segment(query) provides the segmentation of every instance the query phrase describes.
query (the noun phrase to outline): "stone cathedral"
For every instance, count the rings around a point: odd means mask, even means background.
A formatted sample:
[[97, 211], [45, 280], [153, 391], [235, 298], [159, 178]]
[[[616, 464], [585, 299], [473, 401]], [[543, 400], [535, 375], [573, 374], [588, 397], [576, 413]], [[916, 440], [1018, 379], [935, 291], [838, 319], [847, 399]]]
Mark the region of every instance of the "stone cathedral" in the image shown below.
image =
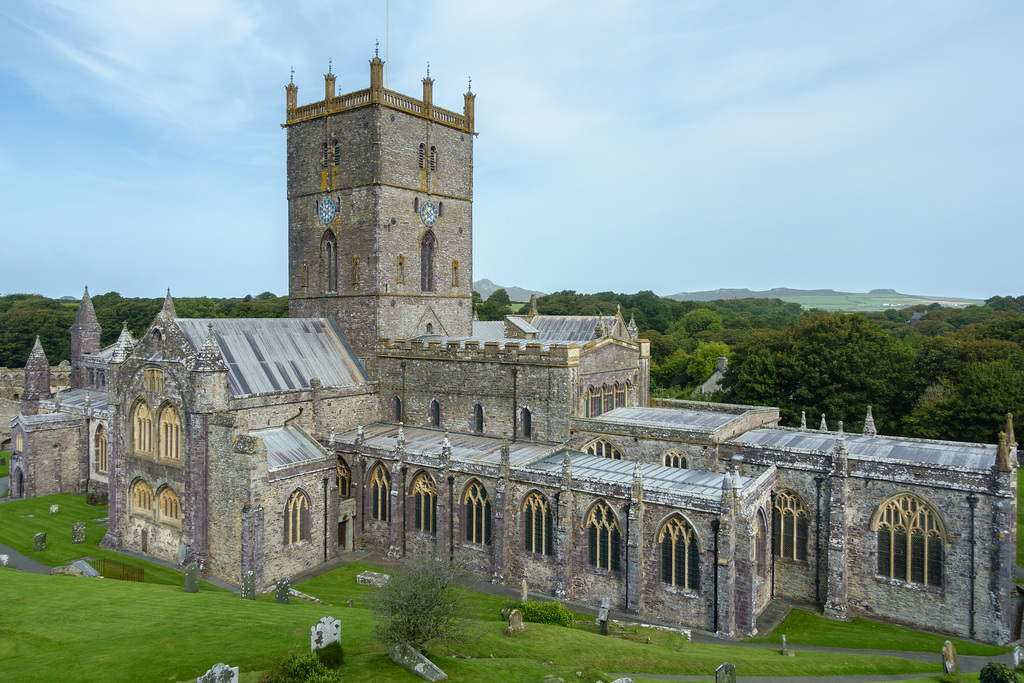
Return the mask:
[[139, 340], [123, 329], [115, 344], [101, 349], [99, 326], [86, 289], [72, 331], [71, 389], [53, 394], [44, 349], [37, 343], [26, 366], [21, 411], [12, 421], [12, 496], [27, 497], [62, 492], [97, 492], [110, 500], [110, 527], [103, 543], [183, 564], [197, 561], [203, 573], [238, 584], [248, 570], [264, 586], [363, 547], [393, 558], [416, 556], [459, 557], [483, 580], [517, 587], [524, 578], [539, 593], [597, 605], [605, 597], [618, 609], [704, 631], [739, 636], [756, 633], [756, 617], [777, 597], [808, 603], [841, 620], [857, 614], [997, 644], [1020, 636], [1016, 592], [1016, 442], [1009, 416], [997, 446], [888, 437], [876, 433], [869, 413], [864, 433], [781, 427], [777, 408], [649, 399], [649, 344], [623, 316], [546, 316], [531, 310], [495, 323], [472, 320], [474, 93], [466, 92], [461, 114], [435, 106], [429, 74], [419, 99], [384, 88], [382, 60], [372, 59], [369, 88], [338, 95], [334, 73], [326, 74], [324, 99], [299, 106], [297, 86], [286, 85], [289, 319], [182, 319], [168, 291], [163, 308]]

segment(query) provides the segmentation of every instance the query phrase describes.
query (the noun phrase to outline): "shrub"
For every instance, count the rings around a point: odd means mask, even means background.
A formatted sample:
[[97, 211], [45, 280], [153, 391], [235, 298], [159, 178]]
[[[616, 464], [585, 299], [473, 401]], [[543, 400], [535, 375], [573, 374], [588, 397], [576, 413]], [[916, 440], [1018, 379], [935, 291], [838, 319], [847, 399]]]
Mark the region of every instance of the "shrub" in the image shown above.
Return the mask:
[[1018, 683], [1018, 677], [1016, 672], [999, 662], [990, 662], [981, 670], [979, 678], [980, 683]]
[[573, 623], [572, 615], [563, 603], [557, 601], [541, 602], [529, 600], [525, 601], [507, 600], [504, 604], [502, 611], [502, 619], [507, 619], [512, 610], [519, 609], [525, 622], [540, 623], [568, 627], [572, 627]]
[[343, 650], [340, 642], [333, 642], [325, 646], [314, 651], [320, 663], [330, 669], [335, 669], [339, 667], [343, 664]]
[[315, 652], [298, 652], [286, 656], [279, 666], [270, 673], [261, 678], [260, 683], [333, 683], [339, 680], [319, 659]]

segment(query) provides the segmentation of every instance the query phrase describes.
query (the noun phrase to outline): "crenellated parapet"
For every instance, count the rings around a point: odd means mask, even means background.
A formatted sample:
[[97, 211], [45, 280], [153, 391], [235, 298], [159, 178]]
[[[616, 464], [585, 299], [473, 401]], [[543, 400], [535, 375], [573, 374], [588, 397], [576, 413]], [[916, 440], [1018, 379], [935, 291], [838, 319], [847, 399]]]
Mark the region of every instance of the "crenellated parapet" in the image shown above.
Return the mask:
[[379, 358], [388, 358], [490, 362], [512, 362], [526, 364], [565, 367], [579, 365], [580, 349], [574, 344], [566, 345], [542, 342], [531, 342], [515, 340], [492, 341], [428, 338], [408, 339], [380, 339], [378, 345]]

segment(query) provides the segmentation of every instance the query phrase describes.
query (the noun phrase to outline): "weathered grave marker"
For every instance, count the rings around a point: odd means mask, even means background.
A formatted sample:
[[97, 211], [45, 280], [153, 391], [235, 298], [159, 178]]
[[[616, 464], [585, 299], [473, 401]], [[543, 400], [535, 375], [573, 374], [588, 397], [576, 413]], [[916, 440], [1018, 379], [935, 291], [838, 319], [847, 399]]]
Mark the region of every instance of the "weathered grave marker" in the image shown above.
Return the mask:
[[365, 571], [357, 576], [357, 584], [362, 585], [366, 585], [380, 588], [387, 584], [390, 579], [390, 575], [371, 571]]
[[51, 504], [49, 508], [49, 511], [51, 515], [58, 514], [59, 512], [59, 505], [57, 504]]
[[944, 672], [947, 674], [952, 673], [957, 670], [957, 659], [956, 650], [951, 641], [946, 640], [942, 648], [942, 652]]
[[513, 609], [509, 615], [508, 622], [508, 626], [504, 633], [508, 636], [514, 636], [525, 631], [522, 614], [519, 609]]
[[526, 602], [528, 598], [528, 585], [526, 579], [524, 578], [521, 584], [521, 601]]
[[9, 559], [8, 555], [4, 554], [0, 554], [0, 567], [4, 567], [9, 566]]
[[184, 593], [198, 593], [198, 566], [196, 562], [192, 562], [186, 566], [185, 570], [184, 587]]
[[596, 621], [600, 628], [600, 635], [608, 635], [609, 631], [609, 622], [610, 600], [609, 598], [602, 598], [601, 608], [596, 619]]
[[391, 660], [411, 672], [428, 681], [446, 681], [449, 677], [427, 658], [407, 643], [401, 641], [391, 649], [388, 655]]
[[202, 676], [197, 679], [197, 683], [238, 683], [239, 667], [229, 667], [225, 664], [221, 663], [217, 663]]
[[243, 576], [240, 594], [242, 599], [251, 600], [255, 600], [255, 579], [254, 574], [251, 570], [246, 572]]
[[72, 529], [72, 544], [85, 543], [85, 521], [79, 521], [74, 523]]
[[346, 607], [351, 608], [355, 607], [354, 606], [354, 599], [348, 599], [346, 603]]
[[718, 667], [716, 671], [716, 683], [736, 683], [736, 669], [734, 665], [729, 663], [724, 663]]
[[41, 532], [34, 535], [34, 551], [42, 551], [46, 549], [46, 532]]
[[291, 585], [289, 577], [283, 577], [276, 582], [276, 603], [281, 604], [290, 604], [290, 593]]
[[324, 647], [334, 642], [340, 642], [340, 621], [337, 620], [330, 616], [325, 616], [318, 621], [311, 629], [311, 652]]

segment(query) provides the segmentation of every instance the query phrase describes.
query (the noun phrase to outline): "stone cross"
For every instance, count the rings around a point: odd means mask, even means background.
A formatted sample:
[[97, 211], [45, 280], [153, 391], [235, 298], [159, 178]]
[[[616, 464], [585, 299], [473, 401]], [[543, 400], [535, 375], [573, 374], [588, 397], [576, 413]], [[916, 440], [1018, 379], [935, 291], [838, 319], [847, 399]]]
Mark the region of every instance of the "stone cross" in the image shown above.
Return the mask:
[[956, 650], [952, 643], [948, 640], [946, 640], [942, 648], [942, 652], [944, 672], [948, 674], [955, 672], [957, 668], [957, 661]]
[[254, 574], [251, 570], [246, 572], [243, 576], [242, 584], [240, 594], [242, 599], [253, 600], [255, 599], [255, 579]]
[[528, 585], [526, 579], [524, 578], [521, 584], [521, 601], [525, 603], [528, 599]]
[[318, 621], [311, 629], [311, 652], [324, 647], [334, 642], [340, 642], [340, 621], [337, 620], [330, 616], [325, 616]]
[[283, 577], [276, 582], [276, 604], [290, 604], [290, 597], [289, 595], [291, 586], [289, 577]]
[[202, 676], [197, 679], [197, 683], [238, 683], [239, 667], [229, 667], [225, 664], [221, 663], [217, 663]]
[[716, 683], [736, 683], [736, 669], [734, 665], [729, 663], [724, 663], [717, 668], [715, 676]]
[[525, 631], [522, 614], [519, 609], [513, 609], [509, 615], [508, 622], [508, 626], [505, 632], [506, 636], [514, 636]]
[[85, 521], [78, 521], [72, 525], [72, 544], [85, 543]]
[[51, 504], [49, 508], [49, 511], [51, 515], [60, 513], [59, 512], [59, 505], [55, 504]]
[[42, 551], [46, 549], [46, 532], [41, 532], [34, 535], [34, 551]]
[[184, 587], [184, 593], [198, 593], [198, 566], [196, 562], [192, 562], [186, 566], [185, 570]]

